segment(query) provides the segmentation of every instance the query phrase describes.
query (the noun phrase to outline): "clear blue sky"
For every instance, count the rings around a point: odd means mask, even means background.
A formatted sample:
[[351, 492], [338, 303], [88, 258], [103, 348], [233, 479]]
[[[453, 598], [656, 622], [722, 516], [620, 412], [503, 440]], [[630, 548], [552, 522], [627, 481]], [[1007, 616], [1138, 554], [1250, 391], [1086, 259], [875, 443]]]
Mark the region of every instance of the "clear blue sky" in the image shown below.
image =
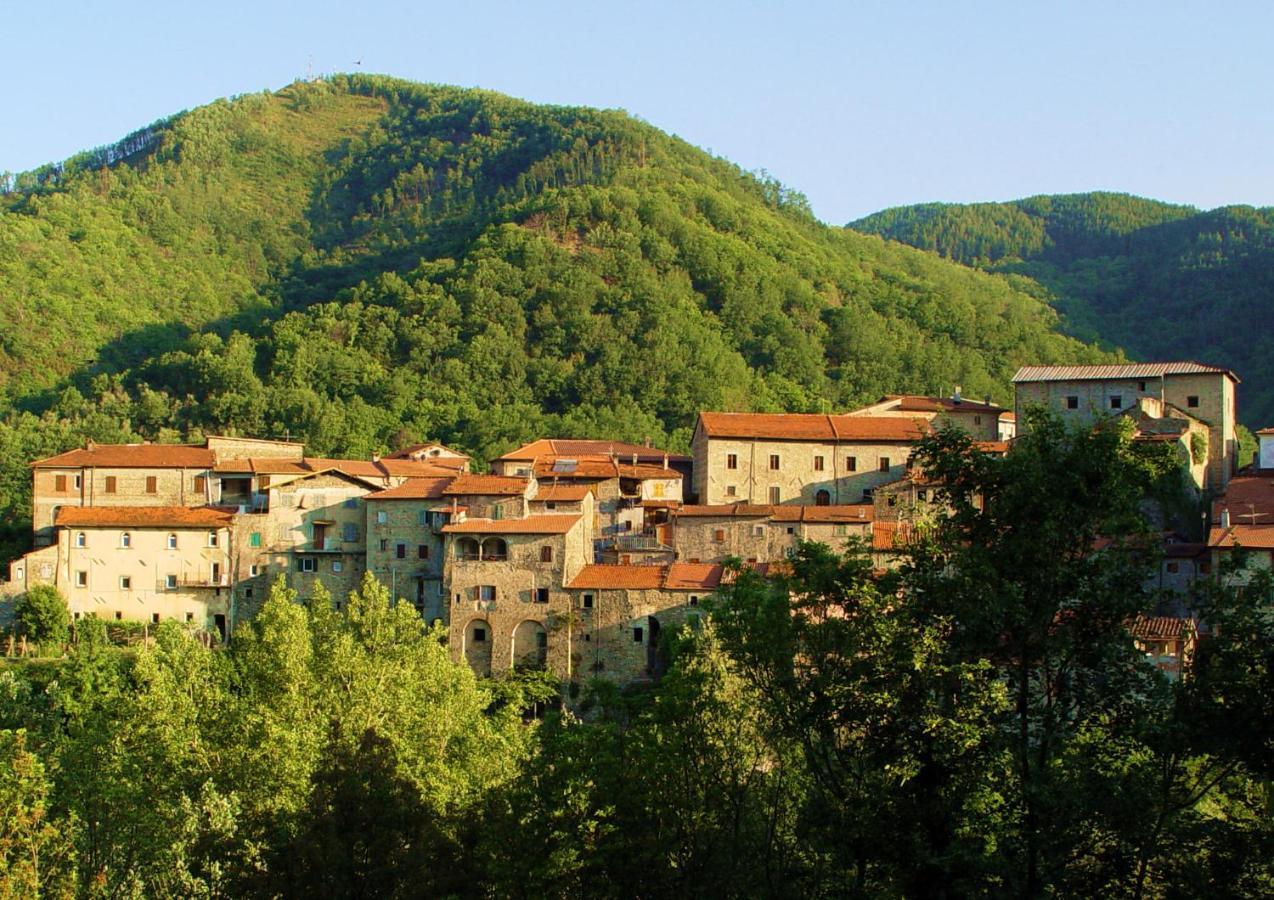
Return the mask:
[[34, 2], [12, 0], [0, 15], [0, 76], [8, 87], [0, 121], [0, 170], [24, 170], [115, 139], [158, 118], [224, 96], [279, 87], [308, 73], [363, 70], [423, 81], [485, 87], [535, 101], [621, 108], [750, 169], [762, 168], [808, 196], [818, 216], [836, 224], [888, 206], [917, 202], [1011, 199], [1036, 193], [1117, 190], [1209, 208], [1228, 203], [1274, 205], [1274, 2], [980, 2], [976, 0], [778, 3], [634, 2], [328, 2]]

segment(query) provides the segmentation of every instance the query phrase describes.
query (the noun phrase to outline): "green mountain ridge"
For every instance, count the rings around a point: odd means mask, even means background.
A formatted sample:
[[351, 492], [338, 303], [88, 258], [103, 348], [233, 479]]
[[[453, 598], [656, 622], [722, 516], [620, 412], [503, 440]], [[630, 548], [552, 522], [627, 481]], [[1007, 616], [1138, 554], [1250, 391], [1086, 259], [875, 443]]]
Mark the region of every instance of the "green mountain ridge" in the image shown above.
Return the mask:
[[1136, 359], [1193, 358], [1233, 368], [1245, 381], [1240, 390], [1240, 418], [1254, 428], [1274, 423], [1274, 394], [1268, 387], [1274, 377], [1274, 340], [1266, 327], [1274, 294], [1274, 209], [1232, 205], [1208, 211], [1121, 194], [1094, 193], [1058, 196], [1038, 196], [1007, 203], [929, 204], [885, 210], [849, 224], [848, 229], [892, 239], [984, 271], [1021, 276], [1035, 282], [1063, 316], [1067, 331], [1078, 338], [1122, 346]]
[[0, 272], [11, 326], [0, 343], [0, 504], [16, 548], [26, 527], [29, 460], [84, 440], [181, 439], [212, 431], [303, 438], [315, 454], [367, 455], [428, 436], [487, 459], [531, 437], [552, 434], [653, 440], [684, 450], [698, 409], [822, 410], [846, 408], [893, 391], [948, 392], [1011, 401], [1010, 377], [1020, 363], [1098, 361], [1116, 357], [1065, 335], [1044, 291], [1030, 279], [978, 272], [895, 243], [818, 223], [802, 197], [617, 111], [539, 106], [495, 94], [370, 76], [340, 76], [215, 103], [165, 119], [117, 144], [18, 177], [0, 200]]

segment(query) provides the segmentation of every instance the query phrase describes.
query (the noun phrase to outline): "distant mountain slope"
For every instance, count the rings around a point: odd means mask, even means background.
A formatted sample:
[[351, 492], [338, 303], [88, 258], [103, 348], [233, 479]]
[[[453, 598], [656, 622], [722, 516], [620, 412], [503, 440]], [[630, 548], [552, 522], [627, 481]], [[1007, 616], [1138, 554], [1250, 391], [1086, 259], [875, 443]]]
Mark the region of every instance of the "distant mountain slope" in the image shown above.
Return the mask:
[[1028, 276], [1052, 293], [1072, 335], [1122, 346], [1139, 359], [1195, 358], [1233, 367], [1246, 382], [1241, 392], [1240, 418], [1257, 428], [1274, 422], [1274, 332], [1265, 324], [1274, 318], [1274, 209], [1233, 206], [1205, 212], [1120, 194], [1097, 193], [967, 205], [928, 204], [887, 210], [849, 224], [851, 230], [884, 236], [984, 270]]
[[544, 433], [655, 439], [684, 450], [697, 409], [835, 410], [894, 391], [987, 393], [1008, 403], [1011, 373], [1023, 362], [1100, 360], [1111, 356], [1059, 333], [1056, 315], [1028, 280], [981, 273], [896, 244], [817, 223], [802, 198], [619, 112], [533, 105], [496, 94], [365, 76], [339, 77], [205, 106], [153, 125], [117, 144], [23, 176], [0, 201], [0, 275], [7, 323], [0, 347], [0, 454], [0, 511], [23, 512], [27, 459], [81, 439], [170, 438], [220, 430], [305, 438], [314, 453], [365, 454], [425, 437], [443, 439], [484, 459]]

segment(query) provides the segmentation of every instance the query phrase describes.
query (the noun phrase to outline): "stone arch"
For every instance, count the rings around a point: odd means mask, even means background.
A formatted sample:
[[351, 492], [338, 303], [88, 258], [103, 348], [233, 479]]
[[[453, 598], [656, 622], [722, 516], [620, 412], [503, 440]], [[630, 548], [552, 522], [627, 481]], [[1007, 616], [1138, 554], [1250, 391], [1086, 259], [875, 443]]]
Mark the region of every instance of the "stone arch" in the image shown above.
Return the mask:
[[481, 549], [483, 559], [498, 560], [506, 560], [508, 557], [508, 547], [507, 543], [504, 539], [496, 537], [489, 537], [483, 540]]
[[455, 549], [456, 557], [463, 560], [477, 560], [480, 556], [480, 547], [479, 543], [476, 539], [469, 537], [463, 537], [457, 541]]
[[475, 617], [466, 623], [463, 634], [463, 654], [466, 661], [478, 676], [487, 676], [491, 674], [491, 667], [493, 638], [492, 629], [488, 621], [480, 617]]
[[542, 623], [535, 620], [524, 620], [517, 625], [511, 637], [511, 658], [513, 666], [540, 668], [547, 663], [547, 632]]

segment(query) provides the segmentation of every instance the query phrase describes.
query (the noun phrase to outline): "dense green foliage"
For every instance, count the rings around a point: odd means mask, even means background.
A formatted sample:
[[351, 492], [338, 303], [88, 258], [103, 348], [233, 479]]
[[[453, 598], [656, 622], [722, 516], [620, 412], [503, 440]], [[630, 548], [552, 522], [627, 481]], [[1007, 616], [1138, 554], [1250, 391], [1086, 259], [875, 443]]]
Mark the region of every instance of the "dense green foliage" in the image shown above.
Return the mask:
[[18, 598], [14, 606], [14, 617], [26, 635], [38, 642], [62, 643], [67, 640], [70, 623], [70, 615], [66, 600], [53, 584], [41, 584], [35, 586]]
[[1144, 531], [1139, 501], [1161, 469], [1118, 429], [1070, 433], [1042, 419], [1004, 460], [983, 455], [954, 433], [925, 442], [924, 460], [947, 479], [954, 516], [920, 535], [902, 568], [882, 577], [862, 549], [804, 545], [787, 574], [767, 580], [745, 569], [707, 605], [708, 617], [665, 638], [670, 667], [660, 682], [622, 692], [601, 681], [585, 685], [574, 712], [564, 709], [543, 672], [479, 682], [417, 618], [369, 577], [340, 613], [322, 596], [304, 608], [280, 581], [259, 615], [228, 649], [209, 649], [170, 622], [132, 661], [106, 649], [101, 622], [83, 619], [79, 644], [63, 664], [0, 673], [0, 896], [48, 895], [614, 897], [951, 897], [956, 896], [1265, 897], [1274, 889], [1274, 828], [1268, 784], [1274, 772], [1274, 619], [1268, 570], [1234, 590], [1211, 582], [1198, 601], [1215, 632], [1200, 645], [1189, 680], [1171, 682], [1132, 646], [1126, 617], [1155, 601], [1142, 589], [1145, 559], [1125, 551]]
[[1239, 415], [1250, 425], [1261, 428], [1274, 420], [1274, 340], [1260, 324], [1267, 320], [1274, 283], [1274, 209], [1231, 206], [1206, 212], [1120, 194], [1095, 193], [1066, 196], [1040, 196], [1009, 203], [931, 204], [886, 210], [850, 224], [850, 229], [881, 235], [987, 271], [1018, 274], [1036, 282], [1064, 314], [1069, 332], [1085, 340], [1099, 340], [1126, 348], [1136, 359], [1195, 359], [1233, 368], [1248, 384], [1241, 392]]
[[1058, 334], [1056, 314], [1013, 278], [991, 276], [814, 221], [803, 198], [616, 111], [536, 106], [490, 93], [359, 76], [338, 78], [212, 104], [156, 124], [120, 144], [17, 179], [14, 190], [0, 198], [0, 281], [6, 285], [7, 328], [0, 341], [0, 439], [0, 517], [19, 525], [27, 513], [24, 462], [83, 440], [177, 439], [215, 430], [305, 439], [313, 453], [362, 455], [424, 437], [445, 440], [484, 459], [543, 434], [651, 439], [684, 450], [698, 409], [820, 410], [847, 407], [895, 391], [964, 392], [1010, 402], [1009, 376], [1021, 362], [1092, 361], [1109, 356]]

